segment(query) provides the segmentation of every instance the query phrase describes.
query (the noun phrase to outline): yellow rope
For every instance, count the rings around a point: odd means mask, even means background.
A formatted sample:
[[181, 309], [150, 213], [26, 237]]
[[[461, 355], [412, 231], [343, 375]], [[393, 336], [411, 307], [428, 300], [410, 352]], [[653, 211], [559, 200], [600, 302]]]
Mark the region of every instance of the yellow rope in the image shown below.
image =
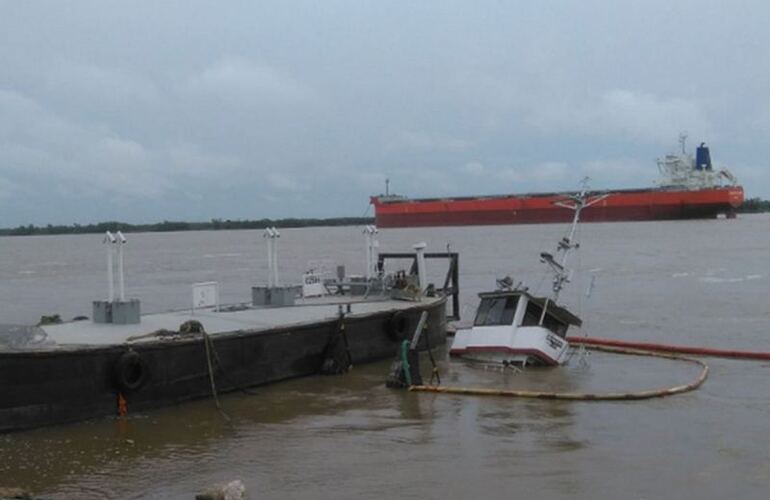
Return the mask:
[[559, 392], [491, 389], [485, 388], [461, 387], [422, 385], [410, 386], [409, 391], [485, 396], [498, 396], [537, 399], [595, 401], [607, 401], [640, 400], [664, 397], [692, 391], [701, 386], [708, 376], [709, 368], [705, 363], [697, 359], [670, 354], [632, 349], [598, 346], [590, 346], [591, 349], [622, 354], [665, 358], [688, 362], [699, 365], [701, 370], [697, 378], [689, 384], [660, 389], [630, 392], [590, 393], [574, 392]]

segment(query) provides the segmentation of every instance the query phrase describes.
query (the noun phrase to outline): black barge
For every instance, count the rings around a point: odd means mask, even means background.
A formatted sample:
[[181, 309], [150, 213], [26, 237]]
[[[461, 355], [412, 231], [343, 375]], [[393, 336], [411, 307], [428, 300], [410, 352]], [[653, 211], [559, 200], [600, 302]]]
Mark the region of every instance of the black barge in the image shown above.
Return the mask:
[[428, 316], [422, 347], [433, 347], [445, 344], [447, 319], [446, 297], [436, 296], [413, 302], [392, 300], [320, 299], [288, 307], [266, 308], [245, 307], [216, 312], [199, 310], [143, 315], [139, 324], [98, 324], [87, 320], [35, 327], [3, 327], [0, 333], [6, 345], [0, 348], [0, 433], [123, 413], [140, 411], [291, 378], [325, 372], [343, 371], [348, 365], [391, 358], [401, 340], [411, 337], [424, 310]]

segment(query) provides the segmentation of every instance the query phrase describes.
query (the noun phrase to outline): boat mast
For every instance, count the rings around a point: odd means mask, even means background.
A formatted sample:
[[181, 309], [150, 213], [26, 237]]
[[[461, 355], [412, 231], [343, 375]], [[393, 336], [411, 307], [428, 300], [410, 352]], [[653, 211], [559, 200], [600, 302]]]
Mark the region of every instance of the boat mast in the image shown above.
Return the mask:
[[554, 257], [552, 253], [546, 252], [541, 253], [540, 258], [541, 262], [547, 263], [554, 274], [552, 282], [552, 296], [546, 299], [540, 319], [539, 324], [543, 324], [549, 302], [556, 302], [561, 291], [566, 283], [570, 281], [572, 271], [566, 267], [570, 250], [578, 248], [579, 242], [574, 241], [576, 230], [579, 223], [582, 210], [606, 198], [608, 194], [589, 196], [588, 187], [589, 178], [585, 177], [582, 181], [582, 189], [578, 194], [571, 196], [566, 200], [554, 202], [555, 205], [573, 210], [573, 219], [566, 236], [557, 243], [557, 252], [563, 252], [559, 263]]

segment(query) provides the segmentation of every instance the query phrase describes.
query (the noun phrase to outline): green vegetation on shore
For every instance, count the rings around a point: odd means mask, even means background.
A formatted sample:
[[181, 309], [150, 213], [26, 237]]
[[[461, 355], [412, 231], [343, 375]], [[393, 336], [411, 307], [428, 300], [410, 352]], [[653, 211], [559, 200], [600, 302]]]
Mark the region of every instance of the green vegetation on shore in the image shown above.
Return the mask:
[[296, 218], [247, 220], [213, 219], [209, 222], [185, 222], [167, 221], [151, 224], [131, 224], [114, 221], [83, 225], [78, 224], [66, 225], [48, 225], [44, 226], [24, 225], [13, 228], [0, 229], [0, 236], [43, 235], [74, 234], [102, 233], [106, 231], [139, 232], [160, 232], [206, 230], [263, 229], [267, 227], [290, 228], [328, 226], [343, 226], [372, 224], [374, 219], [365, 217], [343, 217], [339, 218], [316, 219]]
[[770, 200], [763, 200], [759, 198], [750, 198], [745, 200], [743, 204], [735, 211], [741, 213], [757, 213], [770, 212]]

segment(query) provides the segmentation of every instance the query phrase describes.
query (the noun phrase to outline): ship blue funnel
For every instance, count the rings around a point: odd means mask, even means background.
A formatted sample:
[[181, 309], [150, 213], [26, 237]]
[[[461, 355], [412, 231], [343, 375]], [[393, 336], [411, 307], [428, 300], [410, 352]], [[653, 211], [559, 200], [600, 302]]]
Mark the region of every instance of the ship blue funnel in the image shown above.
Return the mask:
[[696, 155], [695, 170], [703, 170], [712, 171], [712, 166], [709, 148], [705, 146], [705, 143], [701, 143], [699, 147], [696, 150]]

